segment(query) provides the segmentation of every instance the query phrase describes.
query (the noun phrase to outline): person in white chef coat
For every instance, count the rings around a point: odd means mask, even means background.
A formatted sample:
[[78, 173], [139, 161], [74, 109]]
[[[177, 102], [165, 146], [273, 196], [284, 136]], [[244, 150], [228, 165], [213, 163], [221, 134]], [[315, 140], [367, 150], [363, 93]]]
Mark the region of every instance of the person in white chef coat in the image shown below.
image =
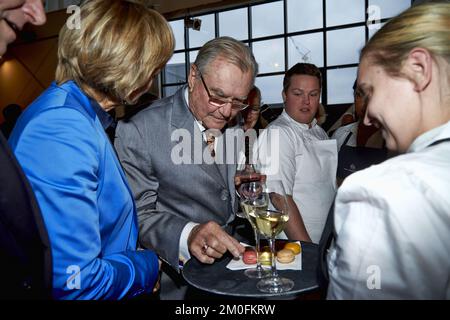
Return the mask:
[[298, 63], [287, 71], [284, 78], [282, 95], [285, 107], [281, 115], [275, 120], [260, 134], [254, 156], [260, 167], [261, 172], [267, 175], [267, 183], [273, 180], [281, 180], [287, 193], [290, 206], [290, 218], [285, 230], [286, 238], [306, 241], [319, 242], [327, 216], [336, 192], [337, 149], [336, 140], [330, 140], [327, 134], [318, 124], [315, 116], [319, 108], [322, 78], [320, 71], [315, 65], [306, 63]]
[[329, 283], [327, 297], [331, 299], [450, 299], [450, 76], [450, 2], [426, 3], [412, 7], [390, 21], [374, 35], [361, 52], [357, 86], [362, 89], [367, 106], [364, 123], [380, 127], [388, 149], [404, 153], [380, 164], [353, 174], [346, 179], [337, 194], [334, 215], [335, 239], [328, 254]]

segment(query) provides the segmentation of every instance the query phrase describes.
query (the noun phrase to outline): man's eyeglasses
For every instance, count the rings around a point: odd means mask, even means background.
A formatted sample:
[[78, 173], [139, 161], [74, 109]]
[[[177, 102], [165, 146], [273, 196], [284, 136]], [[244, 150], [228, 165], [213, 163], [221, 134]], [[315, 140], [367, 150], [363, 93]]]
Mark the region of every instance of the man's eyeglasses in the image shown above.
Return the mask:
[[246, 109], [249, 105], [242, 102], [238, 100], [234, 99], [230, 101], [230, 100], [216, 96], [211, 94], [198, 67], [197, 66], [198, 73], [199, 71], [200, 78], [207, 93], [209, 99], [209, 103], [214, 106], [217, 107], [222, 107], [228, 103], [231, 103], [232, 108], [236, 110], [242, 110]]
[[251, 111], [258, 112], [260, 111], [261, 107], [260, 105], [250, 105], [248, 106]]

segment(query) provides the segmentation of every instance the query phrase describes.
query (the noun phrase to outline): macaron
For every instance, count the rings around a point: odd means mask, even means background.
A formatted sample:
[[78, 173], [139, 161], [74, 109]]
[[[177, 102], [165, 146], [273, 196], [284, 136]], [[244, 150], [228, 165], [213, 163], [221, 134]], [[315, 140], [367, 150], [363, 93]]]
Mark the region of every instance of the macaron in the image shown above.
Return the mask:
[[277, 252], [277, 260], [281, 263], [282, 263], [286, 264], [291, 262], [294, 261], [295, 257], [295, 255], [293, 251], [289, 249], [283, 249]]
[[298, 243], [294, 242], [290, 242], [285, 244], [284, 249], [288, 249], [292, 250], [295, 255], [299, 254], [301, 251], [301, 247]]
[[261, 252], [260, 252], [259, 256], [259, 260], [262, 265], [271, 265], [271, 252], [265, 251]]
[[256, 264], [257, 260], [257, 255], [255, 250], [245, 250], [244, 255], [243, 253], [243, 258], [242, 258], [244, 263], [247, 264]]

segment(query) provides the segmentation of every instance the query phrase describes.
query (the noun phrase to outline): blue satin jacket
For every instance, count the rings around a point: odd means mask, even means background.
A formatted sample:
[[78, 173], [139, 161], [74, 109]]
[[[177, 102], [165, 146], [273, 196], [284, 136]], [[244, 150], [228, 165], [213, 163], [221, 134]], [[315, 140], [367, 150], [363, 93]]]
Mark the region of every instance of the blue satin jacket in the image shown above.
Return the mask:
[[53, 296], [59, 299], [117, 299], [133, 296], [145, 292], [151, 292], [158, 275], [158, 262], [154, 252], [147, 250], [136, 251], [138, 234], [136, 210], [132, 194], [121, 166], [89, 99], [74, 82], [70, 81], [59, 86], [54, 83], [26, 109], [18, 121], [9, 141], [10, 145], [30, 182], [35, 193], [49, 234], [53, 259]]

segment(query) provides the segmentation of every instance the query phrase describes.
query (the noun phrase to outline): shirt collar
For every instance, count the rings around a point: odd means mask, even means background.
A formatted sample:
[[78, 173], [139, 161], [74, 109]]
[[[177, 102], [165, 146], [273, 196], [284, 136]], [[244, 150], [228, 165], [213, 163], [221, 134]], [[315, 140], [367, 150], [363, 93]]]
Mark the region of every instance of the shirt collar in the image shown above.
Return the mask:
[[[193, 116], [195, 122], [199, 128], [201, 132], [203, 132], [207, 129], [202, 125], [202, 122], [196, 119], [193, 113], [191, 111], [191, 113]], [[186, 86], [184, 93], [184, 97], [187, 105], [189, 109], [189, 101], [188, 90], [188, 86]]]
[[450, 137], [450, 121], [445, 124], [428, 131], [424, 133], [415, 139], [409, 148], [407, 152], [415, 152], [423, 150], [434, 142], [438, 140], [444, 139]]
[[116, 128], [117, 123], [111, 115], [102, 108], [101, 107], [98, 102], [91, 98], [89, 98], [91, 105], [97, 116], [104, 130], [108, 129], [110, 127]]

